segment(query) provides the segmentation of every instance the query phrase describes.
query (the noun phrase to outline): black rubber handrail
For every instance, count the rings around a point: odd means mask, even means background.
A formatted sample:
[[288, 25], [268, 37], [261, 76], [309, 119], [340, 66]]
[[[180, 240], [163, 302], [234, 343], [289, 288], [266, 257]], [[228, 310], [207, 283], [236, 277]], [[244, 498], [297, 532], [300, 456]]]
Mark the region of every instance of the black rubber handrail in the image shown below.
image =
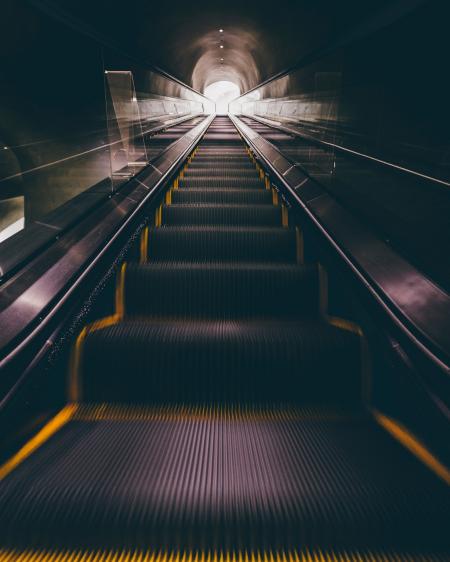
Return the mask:
[[263, 124], [298, 137], [305, 140], [328, 149], [332, 148], [344, 153], [349, 156], [365, 160], [393, 169], [406, 175], [413, 175], [425, 181], [440, 187], [450, 188], [450, 182], [410, 169], [395, 163], [386, 161], [376, 157], [363, 153], [357, 151], [341, 145], [320, 139], [294, 128], [278, 122], [274, 122], [269, 119], [256, 115], [248, 115], [244, 114], [244, 116], [255, 120]]
[[[70, 230], [74, 224], [96, 208], [113, 194], [108, 180], [102, 180], [61, 205], [42, 218], [39, 222], [15, 234], [0, 244], [0, 286], [38, 254]], [[202, 116], [202, 114], [197, 114], [185, 117], [176, 120], [176, 122], [164, 123], [146, 129], [145, 134], [155, 133], [169, 129], [185, 122]], [[144, 172], [148, 168], [154, 167], [154, 162], [180, 139], [177, 139], [149, 160], [140, 172]], [[125, 183], [114, 191], [115, 193], [124, 187]], [[67, 217], [62, 220], [63, 226], [60, 217]], [[103, 145], [98, 149], [105, 149]]]
[[176, 171], [203, 136], [215, 115], [211, 115], [179, 139], [170, 145], [171, 150], [166, 151], [156, 166], [149, 166], [139, 174], [131, 179], [125, 186], [68, 233], [44, 251], [8, 282], [6, 286], [0, 287], [0, 297], [2, 304], [0, 315], [0, 371], [7, 370], [19, 355], [25, 353], [32, 340], [38, 338], [76, 291], [102, 258], [136, 217]]
[[[320, 232], [359, 281], [377, 302], [406, 339], [412, 343], [449, 381], [450, 373], [450, 296], [427, 278], [380, 240], [366, 230], [337, 202], [316, 182], [299, 169], [292, 160], [282, 154], [278, 149], [235, 116], [230, 117], [244, 139], [264, 165], [303, 210], [309, 219]], [[385, 271], [395, 271], [395, 267], [410, 274], [416, 285], [422, 288], [423, 292], [420, 296], [429, 299], [429, 308], [427, 316], [423, 314], [424, 306], [418, 320], [412, 303], [409, 309], [400, 301], [402, 294], [401, 287], [394, 287], [389, 291], [380, 276]], [[338, 238], [341, 233], [330, 233], [327, 216], [320, 217], [317, 211], [319, 203], [328, 203], [330, 208], [346, 213], [350, 234], [360, 233], [361, 237], [352, 251], [340, 244]], [[363, 240], [373, 241], [381, 255], [371, 272], [361, 267], [361, 255], [365, 254], [367, 248], [360, 246]], [[431, 323], [433, 318], [439, 318], [442, 325], [436, 326]], [[302, 199], [302, 192], [308, 193], [308, 197]], [[271, 161], [267, 156], [270, 151], [272, 155]], [[408, 287], [409, 292], [415, 289]], [[288, 180], [292, 175], [293, 181]]]

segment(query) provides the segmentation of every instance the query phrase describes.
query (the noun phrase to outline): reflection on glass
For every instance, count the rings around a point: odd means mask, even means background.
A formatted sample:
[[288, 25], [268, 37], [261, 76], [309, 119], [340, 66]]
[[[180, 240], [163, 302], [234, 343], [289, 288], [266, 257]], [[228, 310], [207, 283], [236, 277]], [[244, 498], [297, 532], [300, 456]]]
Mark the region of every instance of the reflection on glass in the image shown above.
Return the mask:
[[139, 109], [132, 72], [128, 71], [111, 71], [105, 70], [108, 133], [111, 163], [111, 176], [113, 184], [113, 189], [122, 183], [124, 179], [128, 179], [147, 164], [147, 155]]
[[[40, 13], [35, 15], [38, 20], [32, 49], [14, 52], [11, 57], [3, 61], [3, 70], [8, 79], [0, 95], [0, 242], [35, 223], [56, 231], [69, 221], [71, 213], [84, 212], [106, 195], [118, 188], [194, 124], [195, 119], [215, 110], [213, 102], [164, 75], [141, 65], [66, 28]], [[77, 197], [82, 198], [83, 205], [69, 203]]]

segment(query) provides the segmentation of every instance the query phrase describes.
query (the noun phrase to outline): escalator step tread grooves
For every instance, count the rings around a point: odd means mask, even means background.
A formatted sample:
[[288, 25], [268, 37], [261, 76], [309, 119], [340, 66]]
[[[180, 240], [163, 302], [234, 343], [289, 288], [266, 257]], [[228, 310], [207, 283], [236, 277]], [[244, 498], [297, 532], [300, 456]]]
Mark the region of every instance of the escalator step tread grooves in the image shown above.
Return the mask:
[[[336, 328], [316, 319], [298, 321], [268, 320], [213, 320], [186, 322], [181, 318], [174, 320], [157, 319], [131, 320], [88, 334], [84, 348], [83, 396], [90, 401], [115, 401], [119, 400], [175, 403], [179, 401], [224, 403], [231, 402], [263, 402], [273, 400], [284, 402], [316, 403], [320, 400], [325, 403], [348, 403], [357, 401], [361, 392], [359, 380], [359, 338], [355, 335]], [[127, 372], [127, 387], [123, 383], [123, 372]]]
[[184, 176], [186, 180], [191, 178], [204, 177], [207, 179], [218, 177], [230, 177], [255, 178], [255, 168], [245, 169], [237, 169], [222, 167], [219, 169], [205, 169], [194, 167], [190, 167], [184, 172]]
[[303, 316], [318, 315], [319, 307], [318, 282], [318, 269], [314, 266], [283, 265], [277, 264], [227, 263], [163, 262], [143, 265], [132, 265], [127, 269], [125, 284], [125, 308], [128, 316], [182, 317], [187, 321], [191, 318], [201, 317], [210, 318], [249, 318], [253, 317], [280, 318], [294, 318]]
[[241, 261], [250, 262], [293, 263], [296, 259], [296, 237], [294, 229], [272, 228], [210, 226], [164, 227], [149, 229], [149, 235], [148, 244], [150, 261]]
[[[321, 312], [319, 267], [297, 263], [297, 229], [282, 226], [281, 207], [274, 203], [230, 118], [216, 116], [161, 209], [161, 226], [149, 227], [147, 263], [129, 263], [123, 273], [124, 318], [115, 315], [86, 329], [72, 375], [81, 392], [80, 400], [71, 406], [72, 417], [0, 481], [0, 560], [31, 562], [356, 562], [443, 561], [449, 559], [450, 489], [376, 423], [362, 402], [362, 348], [359, 334], [333, 326]], [[166, 146], [174, 130], [154, 142]]]
[[255, 176], [254, 178], [242, 178], [225, 176], [206, 178], [208, 177], [192, 177], [179, 179], [179, 188], [188, 187], [195, 188], [193, 187], [226, 188], [257, 189], [261, 189], [263, 186], [262, 180]]
[[[209, 406], [199, 413], [198, 408], [180, 403], [174, 414], [161, 412], [143, 419], [121, 416], [100, 405], [100, 416], [85, 410], [61, 430], [58, 439], [51, 440], [9, 477], [7, 485], [0, 488], [0, 530], [3, 548], [12, 547], [27, 537], [34, 548], [94, 549], [151, 545], [153, 549], [186, 550], [206, 549], [283, 551], [300, 548], [321, 549], [327, 561], [327, 551], [354, 549], [372, 553], [383, 544], [381, 551], [427, 552], [426, 539], [435, 541], [436, 552], [445, 552], [445, 532], [449, 518], [449, 494], [419, 462], [411, 462], [409, 453], [371, 421], [356, 415], [335, 414], [261, 406], [256, 414], [248, 411], [235, 416], [222, 409], [220, 414], [210, 414], [216, 408]], [[394, 468], [387, 479], [383, 467], [386, 458], [390, 459]], [[33, 482], [24, 496], [23, 480]], [[432, 518], [424, 529], [422, 513]]]
[[272, 204], [272, 194], [267, 190], [247, 190], [231, 189], [227, 190], [213, 189], [191, 189], [185, 188], [172, 191], [172, 204], [208, 203], [235, 204], [246, 204], [250, 205], [259, 204]]
[[162, 211], [162, 221], [166, 226], [177, 225], [228, 225], [261, 226], [277, 226], [281, 225], [281, 208], [268, 205], [230, 205], [195, 204], [183, 205], [173, 204], [171, 205], [164, 205]]

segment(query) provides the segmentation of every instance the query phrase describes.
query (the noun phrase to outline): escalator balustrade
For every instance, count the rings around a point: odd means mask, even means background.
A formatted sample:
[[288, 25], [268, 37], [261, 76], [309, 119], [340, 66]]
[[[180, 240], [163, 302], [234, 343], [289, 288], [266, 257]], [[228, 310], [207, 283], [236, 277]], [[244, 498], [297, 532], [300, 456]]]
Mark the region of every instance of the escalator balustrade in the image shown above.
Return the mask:
[[86, 326], [77, 339], [68, 380], [69, 404], [20, 452], [0, 469], [0, 558], [31, 560], [83, 560], [237, 562], [280, 562], [350, 560], [448, 560], [450, 509], [449, 474], [443, 466], [435, 473], [398, 441], [399, 429], [392, 420], [370, 412], [366, 404], [368, 387], [367, 346], [360, 329], [349, 321], [326, 315], [324, 271], [318, 264], [304, 263], [301, 232], [247, 150], [229, 118], [217, 116], [156, 211], [154, 224], [142, 230], [139, 262], [123, 264], [117, 279], [115, 313]]

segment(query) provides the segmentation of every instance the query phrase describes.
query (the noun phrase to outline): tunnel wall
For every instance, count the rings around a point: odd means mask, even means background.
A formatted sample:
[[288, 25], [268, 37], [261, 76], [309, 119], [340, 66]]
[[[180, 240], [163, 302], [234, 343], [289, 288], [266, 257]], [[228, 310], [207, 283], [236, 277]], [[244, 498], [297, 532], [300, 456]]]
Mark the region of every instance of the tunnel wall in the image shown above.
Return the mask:
[[448, 134], [450, 84], [447, 71], [448, 57], [446, 8], [443, 3], [427, 2], [394, 23], [358, 40], [352, 41], [320, 58], [242, 97], [230, 107], [232, 112], [260, 116], [282, 123], [293, 124], [302, 131], [323, 140], [335, 143], [446, 180], [450, 180], [450, 146]]

